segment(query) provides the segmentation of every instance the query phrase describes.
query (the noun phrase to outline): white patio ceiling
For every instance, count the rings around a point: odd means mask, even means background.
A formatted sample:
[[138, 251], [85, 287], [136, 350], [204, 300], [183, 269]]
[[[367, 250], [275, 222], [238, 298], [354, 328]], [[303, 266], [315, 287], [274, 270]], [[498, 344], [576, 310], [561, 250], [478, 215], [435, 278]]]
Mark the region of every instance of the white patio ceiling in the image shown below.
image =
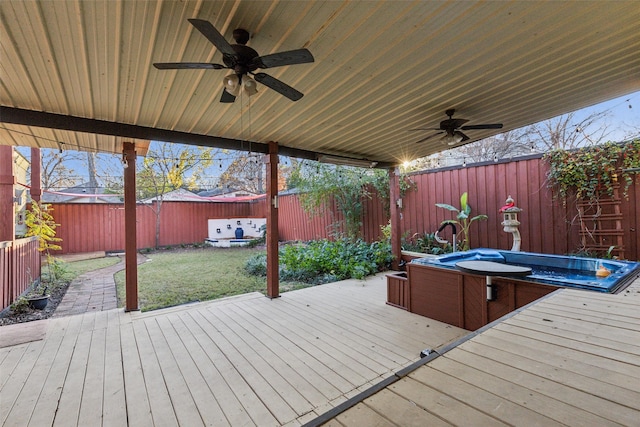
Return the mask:
[[[640, 8], [636, 1], [540, 2], [477, 1], [447, 2], [421, 1], [118, 1], [43, 1], [0, 1], [0, 104], [0, 144], [121, 152], [121, 141], [157, 139], [266, 152], [266, 142], [277, 141], [283, 153], [312, 158], [321, 153], [368, 159], [386, 166], [446, 149], [436, 138], [417, 144], [428, 132], [407, 132], [415, 127], [437, 127], [446, 109], [456, 108], [455, 117], [469, 119], [469, 124], [504, 123], [503, 130], [468, 130], [469, 142], [640, 90]], [[229, 70], [198, 70], [160, 71], [151, 66], [155, 62], [222, 62], [220, 52], [199, 32], [186, 19], [198, 18], [210, 21], [230, 41], [233, 28], [246, 28], [253, 35], [248, 44], [262, 55], [306, 47], [314, 56], [316, 62], [262, 70], [305, 93], [302, 99], [295, 103], [260, 84], [257, 96], [230, 104], [219, 103], [223, 78]]]

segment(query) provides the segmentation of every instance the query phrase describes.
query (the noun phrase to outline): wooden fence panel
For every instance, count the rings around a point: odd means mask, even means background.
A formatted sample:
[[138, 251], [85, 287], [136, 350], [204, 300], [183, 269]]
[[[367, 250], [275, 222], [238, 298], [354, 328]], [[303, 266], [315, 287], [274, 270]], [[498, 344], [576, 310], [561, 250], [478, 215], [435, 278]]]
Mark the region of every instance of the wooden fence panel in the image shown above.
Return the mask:
[[39, 243], [37, 237], [30, 237], [12, 241], [0, 242], [0, 301], [3, 309], [8, 306], [24, 292], [34, 280], [39, 279], [41, 274], [41, 257], [38, 249]]
[[[77, 204], [52, 204], [54, 220], [58, 223], [57, 236], [62, 238], [60, 253], [76, 253], [100, 251], [123, 251], [125, 242], [124, 225], [124, 204]], [[162, 202], [159, 245], [164, 246], [203, 242], [208, 233], [208, 219], [243, 217], [254, 218], [265, 216], [253, 215], [255, 211], [260, 214], [265, 208], [251, 206], [263, 204], [263, 200], [243, 202]], [[155, 247], [156, 223], [155, 204], [148, 205], [138, 204], [137, 209], [137, 248]]]

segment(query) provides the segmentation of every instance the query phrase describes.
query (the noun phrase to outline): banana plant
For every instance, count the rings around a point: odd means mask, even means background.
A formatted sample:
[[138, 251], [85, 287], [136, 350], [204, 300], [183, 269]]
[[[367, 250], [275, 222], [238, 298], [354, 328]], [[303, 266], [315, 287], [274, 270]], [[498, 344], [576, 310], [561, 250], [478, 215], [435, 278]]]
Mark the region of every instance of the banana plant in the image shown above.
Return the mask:
[[462, 238], [459, 246], [461, 250], [465, 251], [470, 249], [469, 242], [469, 229], [472, 223], [479, 220], [487, 220], [489, 216], [482, 214], [470, 218], [472, 208], [468, 203], [468, 193], [464, 192], [460, 198], [460, 209], [448, 204], [442, 203], [436, 203], [436, 206], [457, 213], [456, 220], [451, 219], [442, 221], [441, 225], [446, 224], [453, 224], [459, 226], [462, 231]]

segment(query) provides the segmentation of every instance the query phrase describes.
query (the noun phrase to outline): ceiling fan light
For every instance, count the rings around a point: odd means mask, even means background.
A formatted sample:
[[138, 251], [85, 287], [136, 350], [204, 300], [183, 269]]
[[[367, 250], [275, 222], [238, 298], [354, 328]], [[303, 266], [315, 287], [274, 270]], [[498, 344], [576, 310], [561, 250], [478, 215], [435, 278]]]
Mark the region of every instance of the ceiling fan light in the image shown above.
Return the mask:
[[251, 77], [247, 76], [246, 75], [243, 79], [242, 84], [244, 93], [248, 96], [250, 96], [254, 95], [258, 92], [257, 89], [257, 83]]
[[235, 74], [231, 74], [223, 78], [223, 83], [226, 91], [233, 96], [237, 96], [240, 90], [240, 81], [239, 77]]
[[460, 142], [463, 140], [463, 136], [457, 133], [451, 134], [446, 133], [440, 140], [443, 144], [451, 145], [450, 146]]

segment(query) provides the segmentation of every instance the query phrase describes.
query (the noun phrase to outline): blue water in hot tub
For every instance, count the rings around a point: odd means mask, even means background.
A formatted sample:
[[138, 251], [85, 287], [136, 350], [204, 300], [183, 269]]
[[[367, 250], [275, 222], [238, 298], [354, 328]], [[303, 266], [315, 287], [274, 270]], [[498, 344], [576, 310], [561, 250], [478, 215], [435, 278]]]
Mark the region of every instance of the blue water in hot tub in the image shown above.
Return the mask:
[[[475, 260], [490, 261], [532, 268], [532, 274], [518, 279], [533, 282], [549, 284], [557, 286], [578, 288], [607, 293], [615, 293], [630, 283], [640, 275], [640, 263], [635, 262], [543, 254], [526, 252], [518, 252], [487, 249], [475, 249], [470, 251], [458, 252], [434, 257], [415, 259], [412, 263], [420, 264], [450, 269], [455, 269], [456, 262]], [[604, 278], [596, 277], [596, 271], [602, 266], [606, 268], [612, 273]]]

